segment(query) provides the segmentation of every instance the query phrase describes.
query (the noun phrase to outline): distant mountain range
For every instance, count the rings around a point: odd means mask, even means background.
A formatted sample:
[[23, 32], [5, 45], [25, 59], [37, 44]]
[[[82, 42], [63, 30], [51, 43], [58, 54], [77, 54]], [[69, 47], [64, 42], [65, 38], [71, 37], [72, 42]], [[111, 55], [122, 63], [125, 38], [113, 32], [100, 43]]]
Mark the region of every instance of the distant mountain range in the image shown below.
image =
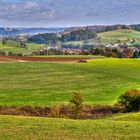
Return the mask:
[[41, 33], [53, 33], [62, 32], [66, 29], [64, 28], [18, 28], [16, 29], [23, 33], [31, 35], [33, 35]]
[[91, 26], [77, 27], [61, 28], [5, 28], [1, 27], [0, 30], [0, 36], [4, 37], [7, 36], [15, 36], [21, 33], [23, 33], [29, 35], [33, 35], [47, 33], [52, 33], [65, 32], [63, 31], [67, 32], [71, 32], [79, 29], [88, 29], [92, 31], [94, 31], [98, 33], [103, 32], [114, 30], [121, 29], [130, 29], [138, 31], [140, 31], [140, 24], [135, 24], [137, 25], [115, 25], [103, 26], [97, 25]]
[[66, 29], [64, 28], [2, 28], [1, 26], [0, 31], [0, 36], [6, 37], [7, 36], [15, 36], [21, 33], [23, 33], [29, 35], [33, 35], [45, 33], [53, 33], [62, 32]]

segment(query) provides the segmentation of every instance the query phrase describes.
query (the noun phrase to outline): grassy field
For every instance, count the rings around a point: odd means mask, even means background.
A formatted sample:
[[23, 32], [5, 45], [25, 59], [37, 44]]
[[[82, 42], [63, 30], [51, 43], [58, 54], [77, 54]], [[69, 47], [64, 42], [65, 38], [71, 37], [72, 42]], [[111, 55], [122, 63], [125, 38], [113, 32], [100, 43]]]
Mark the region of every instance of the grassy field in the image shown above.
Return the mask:
[[[74, 91], [79, 91], [84, 96], [86, 104], [101, 105], [111, 105], [117, 102], [118, 97], [128, 89], [136, 88], [140, 88], [140, 59], [92, 59], [85, 63], [69, 63], [71, 64], [57, 63], [34, 62], [18, 63], [17, 62], [11, 63], [0, 63], [0, 105], [5, 106], [25, 106], [29, 105], [34, 106], [43, 106], [50, 105], [63, 104], [68, 103], [68, 101]], [[140, 128], [140, 113], [132, 113], [128, 114], [119, 114], [108, 117], [103, 119], [87, 120], [72, 120], [68, 119], [46, 118], [34, 117], [12, 116], [0, 116], [0, 139], [5, 140], [140, 140], [140, 134], [139, 132]]]
[[[116, 39], [118, 39], [122, 41], [123, 43], [123, 41], [128, 39], [129, 38], [130, 39], [139, 37], [138, 38], [140, 37], [140, 32], [132, 30], [129, 30], [121, 29], [119, 30], [109, 31], [107, 32], [99, 33], [98, 36], [101, 37], [101, 43], [105, 44], [106, 43], [111, 43], [112, 41], [112, 43], [116, 41]], [[139, 44], [139, 40], [137, 43]]]
[[98, 60], [94, 59], [84, 64], [80, 63], [65, 64], [61, 63], [42, 63], [40, 62], [36, 63], [32, 62], [26, 63], [0, 63], [0, 74], [1, 72], [0, 81], [0, 105], [7, 106], [24, 106], [26, 105], [41, 106], [59, 104], [64, 104], [68, 102], [73, 92], [78, 91], [84, 96], [86, 104], [90, 104], [111, 105], [117, 102], [118, 97], [127, 90], [135, 88], [140, 88], [140, 59], [98, 59]]
[[35, 51], [39, 50], [45, 47], [38, 44], [28, 43], [26, 43], [27, 47], [28, 48], [19, 48], [18, 46], [19, 44], [17, 42], [8, 40], [6, 44], [3, 46], [1, 40], [0, 43], [0, 50], [3, 50], [7, 53], [10, 51], [17, 54], [20, 53], [21, 53], [25, 55], [31, 55], [32, 52]]
[[96, 59], [104, 59], [105, 57], [104, 56], [90, 55], [49, 55], [47, 56], [34, 56], [37, 57], [49, 57], [62, 58], [83, 58]]
[[40, 140], [139, 140], [140, 138], [140, 132], [139, 134], [140, 126], [140, 113], [135, 113], [137, 114], [130, 114], [122, 115], [118, 115], [110, 118], [95, 120], [75, 120], [47, 118], [26, 117], [10, 116], [0, 116], [0, 139], [9, 140]]

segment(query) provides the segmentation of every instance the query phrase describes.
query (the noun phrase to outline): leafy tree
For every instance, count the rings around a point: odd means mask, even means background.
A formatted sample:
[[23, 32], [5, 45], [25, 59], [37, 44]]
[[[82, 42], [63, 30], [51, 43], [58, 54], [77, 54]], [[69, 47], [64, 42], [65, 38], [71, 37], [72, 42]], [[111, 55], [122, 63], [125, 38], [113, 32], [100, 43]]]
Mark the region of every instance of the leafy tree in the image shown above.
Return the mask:
[[136, 43], [136, 39], [134, 37], [131, 42], [132, 45]]
[[6, 41], [6, 39], [2, 39], [2, 43], [3, 47], [7, 42]]
[[93, 51], [93, 55], [103, 55], [104, 53], [103, 49], [101, 48], [95, 48]]
[[139, 58], [139, 52], [136, 50], [133, 55], [134, 58]]

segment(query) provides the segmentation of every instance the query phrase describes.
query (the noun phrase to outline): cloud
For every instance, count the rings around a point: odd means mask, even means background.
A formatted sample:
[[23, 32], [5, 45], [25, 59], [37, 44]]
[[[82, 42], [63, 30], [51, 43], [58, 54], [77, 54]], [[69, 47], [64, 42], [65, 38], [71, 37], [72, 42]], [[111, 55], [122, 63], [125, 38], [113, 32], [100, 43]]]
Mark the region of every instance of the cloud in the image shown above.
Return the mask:
[[16, 20], [14, 21], [19, 20], [17, 21], [22, 20], [20, 21], [25, 20], [32, 21], [34, 22], [36, 20], [40, 20], [49, 19], [53, 18], [54, 14], [55, 16], [55, 12], [52, 8], [51, 10], [48, 6], [39, 5], [38, 3], [32, 2], [24, 2], [20, 3], [0, 3], [0, 18], [6, 20]]
[[0, 20], [2, 25], [6, 25], [31, 26], [67, 26], [72, 25], [95, 24], [99, 24], [130, 23], [134, 22], [136, 23], [140, 22], [140, 14], [139, 16], [140, 11], [139, 7], [140, 3], [140, 0], [120, 0], [122, 1], [114, 0], [0, 0]]

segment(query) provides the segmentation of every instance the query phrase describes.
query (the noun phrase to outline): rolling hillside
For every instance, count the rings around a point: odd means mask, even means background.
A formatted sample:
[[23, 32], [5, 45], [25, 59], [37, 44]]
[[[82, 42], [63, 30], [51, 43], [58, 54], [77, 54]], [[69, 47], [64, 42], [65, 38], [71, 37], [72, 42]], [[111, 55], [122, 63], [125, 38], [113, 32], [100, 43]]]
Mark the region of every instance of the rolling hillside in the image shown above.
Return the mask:
[[[124, 29], [118, 29], [120, 30], [115, 30], [106, 32], [98, 33], [97, 39], [98, 38], [100, 37], [101, 41], [100, 39], [101, 43], [100, 41], [101, 44], [113, 43], [117, 40], [121, 40], [123, 42], [129, 38], [129, 39], [136, 38], [140, 38], [140, 33], [139, 31]], [[81, 45], [83, 45], [84, 41], [75, 41], [71, 42], [65, 42], [65, 44]], [[90, 42], [92, 44], [98, 44], [96, 39], [91, 39], [87, 41]], [[140, 41], [137, 41], [138, 44], [140, 44]]]
[[112, 105], [116, 103], [120, 95], [129, 89], [140, 88], [140, 59], [135, 60], [131, 59], [102, 59], [96, 60], [91, 60], [87, 63], [83, 64], [75, 63], [68, 64], [58, 63], [39, 63], [35, 62], [25, 63], [9, 63], [7, 66], [7, 63], [0, 63], [0, 71], [1, 75], [0, 80], [0, 90], [1, 88], [0, 95], [1, 93], [0, 100], [0, 105], [7, 106], [29, 106], [27, 105], [40, 106], [62, 104], [68, 103], [69, 100], [73, 92], [78, 91], [84, 96], [86, 104], [90, 104], [95, 105], [99, 104], [102, 105]]

